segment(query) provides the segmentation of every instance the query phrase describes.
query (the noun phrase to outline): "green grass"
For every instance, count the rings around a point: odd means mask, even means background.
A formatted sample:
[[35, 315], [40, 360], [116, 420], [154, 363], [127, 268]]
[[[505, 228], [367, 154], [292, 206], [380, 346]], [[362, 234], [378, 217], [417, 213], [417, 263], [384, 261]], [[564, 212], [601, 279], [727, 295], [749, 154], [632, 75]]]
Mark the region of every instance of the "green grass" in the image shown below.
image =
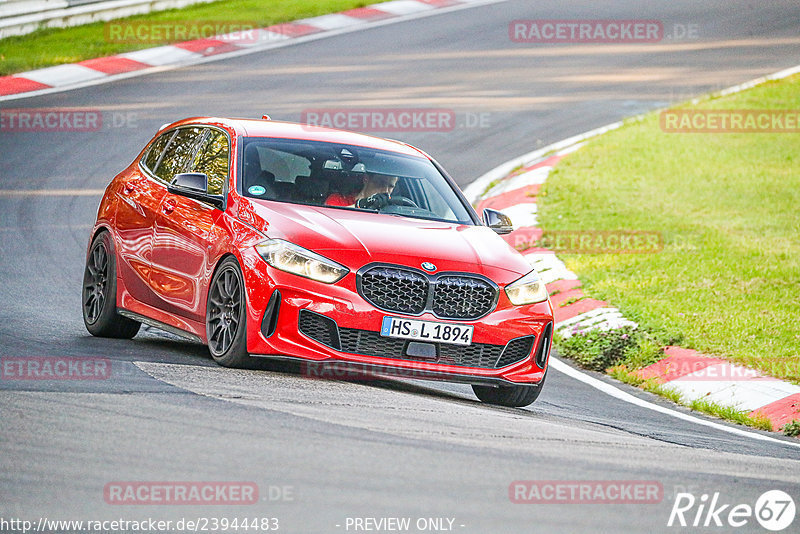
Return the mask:
[[767, 417], [760, 415], [754, 416], [748, 415], [749, 412], [741, 411], [729, 406], [720, 405], [720, 404], [702, 399], [695, 399], [688, 404], [690, 409], [708, 414], [739, 424], [767, 431], [772, 431], [772, 424]]
[[784, 425], [781, 429], [785, 435], [792, 437], [796, 437], [796, 436], [800, 435], [800, 420], [795, 419], [790, 422]]
[[[156, 46], [170, 42], [146, 42], [131, 44], [109, 42], [104, 31], [105, 21], [86, 25], [61, 29], [42, 29], [27, 35], [11, 37], [0, 40], [0, 75], [4, 75], [99, 57]], [[225, 0], [178, 9], [164, 11], [122, 19], [128, 21], [167, 22], [205, 21], [210, 22], [251, 22], [258, 27], [365, 6], [368, 2], [361, 0]]]
[[[657, 113], [591, 140], [585, 147], [566, 157], [549, 177], [539, 201], [539, 218], [545, 230], [640, 230], [661, 232], [666, 246], [656, 254], [575, 254], [562, 256], [568, 267], [579, 275], [586, 294], [615, 304], [627, 318], [637, 321], [649, 338], [662, 344], [675, 343], [755, 368], [769, 375], [800, 383], [800, 170], [800, 133], [751, 133], [699, 134], [661, 132]], [[770, 82], [738, 94], [704, 100], [693, 107], [725, 109], [800, 109], [800, 75], [785, 80]]]

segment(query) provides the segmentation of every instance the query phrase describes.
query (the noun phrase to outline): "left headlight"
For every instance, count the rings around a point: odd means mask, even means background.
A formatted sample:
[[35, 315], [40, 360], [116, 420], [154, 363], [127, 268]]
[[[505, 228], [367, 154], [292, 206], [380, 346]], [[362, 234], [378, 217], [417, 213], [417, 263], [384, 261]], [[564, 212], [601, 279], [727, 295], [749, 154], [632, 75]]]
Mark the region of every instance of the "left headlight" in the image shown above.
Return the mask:
[[534, 269], [526, 275], [506, 286], [505, 291], [512, 304], [517, 305], [531, 304], [541, 302], [547, 300], [548, 294], [545, 284]]
[[255, 246], [258, 253], [268, 264], [277, 269], [328, 284], [336, 283], [348, 273], [349, 269], [318, 254], [285, 240], [271, 239]]

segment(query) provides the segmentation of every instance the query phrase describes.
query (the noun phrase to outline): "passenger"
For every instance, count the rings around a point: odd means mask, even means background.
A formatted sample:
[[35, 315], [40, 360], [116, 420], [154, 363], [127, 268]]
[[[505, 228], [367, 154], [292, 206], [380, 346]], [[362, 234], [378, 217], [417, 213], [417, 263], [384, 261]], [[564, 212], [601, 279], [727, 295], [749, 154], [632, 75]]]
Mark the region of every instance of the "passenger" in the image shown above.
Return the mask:
[[334, 206], [355, 207], [360, 200], [364, 200], [376, 195], [384, 195], [388, 199], [395, 187], [399, 177], [371, 173], [367, 173], [363, 178], [363, 185], [360, 190], [351, 195], [347, 195], [339, 193], [333, 193], [327, 198], [325, 204], [329, 206]]

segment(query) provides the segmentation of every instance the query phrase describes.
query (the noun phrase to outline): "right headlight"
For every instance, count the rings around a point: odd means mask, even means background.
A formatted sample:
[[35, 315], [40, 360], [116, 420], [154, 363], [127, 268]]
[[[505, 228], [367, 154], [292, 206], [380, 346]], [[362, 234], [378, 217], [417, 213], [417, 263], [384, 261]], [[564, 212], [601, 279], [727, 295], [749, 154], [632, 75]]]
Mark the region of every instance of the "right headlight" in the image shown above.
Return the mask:
[[328, 284], [335, 283], [346, 275], [349, 271], [346, 267], [322, 256], [288, 241], [277, 239], [270, 239], [255, 246], [256, 250], [266, 262], [274, 268]]
[[547, 300], [548, 294], [545, 284], [539, 276], [535, 269], [519, 279], [506, 286], [505, 291], [512, 304], [517, 305], [523, 305], [541, 302]]

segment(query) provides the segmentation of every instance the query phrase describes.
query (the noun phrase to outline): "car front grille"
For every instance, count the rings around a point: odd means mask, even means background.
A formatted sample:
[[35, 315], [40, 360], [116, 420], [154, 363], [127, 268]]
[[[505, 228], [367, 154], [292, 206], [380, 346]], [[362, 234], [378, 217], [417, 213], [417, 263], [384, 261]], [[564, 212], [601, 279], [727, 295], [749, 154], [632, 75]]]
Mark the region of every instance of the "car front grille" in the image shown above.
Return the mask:
[[409, 314], [418, 314], [423, 312], [426, 306], [430, 284], [426, 276], [413, 271], [389, 267], [375, 267], [365, 272], [361, 277], [361, 289], [363, 297], [378, 308]]
[[497, 288], [487, 280], [474, 275], [451, 274], [432, 276], [412, 269], [389, 266], [373, 266], [360, 273], [358, 287], [360, 294], [369, 302], [379, 309], [413, 315], [418, 315], [427, 310], [440, 318], [468, 320], [480, 318], [492, 311], [497, 299]]
[[499, 345], [474, 343], [470, 345], [463, 345], [443, 343], [430, 343], [436, 347], [436, 359], [416, 357], [407, 354], [409, 340], [381, 336], [378, 332], [357, 329], [339, 328], [335, 321], [323, 315], [301, 309], [299, 321], [299, 329], [301, 333], [314, 340], [338, 351], [354, 354], [408, 361], [423, 361], [437, 364], [492, 369], [504, 367], [526, 359], [530, 355], [536, 336], [526, 336], [511, 340], [505, 346]]
[[448, 318], [474, 319], [482, 316], [489, 312], [493, 307], [496, 291], [489, 283], [481, 279], [452, 275], [439, 277], [436, 282], [432, 306], [433, 313], [439, 317]]

